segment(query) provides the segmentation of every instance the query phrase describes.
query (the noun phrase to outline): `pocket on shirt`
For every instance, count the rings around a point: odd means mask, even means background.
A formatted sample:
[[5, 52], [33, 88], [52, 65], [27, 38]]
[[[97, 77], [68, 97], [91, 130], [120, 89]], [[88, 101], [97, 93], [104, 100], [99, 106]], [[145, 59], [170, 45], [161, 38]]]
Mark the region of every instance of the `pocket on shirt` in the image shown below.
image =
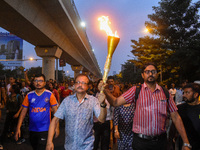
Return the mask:
[[161, 100], [160, 99], [159, 104], [160, 109], [158, 110], [160, 110], [160, 114], [163, 115], [167, 115], [167, 100]]

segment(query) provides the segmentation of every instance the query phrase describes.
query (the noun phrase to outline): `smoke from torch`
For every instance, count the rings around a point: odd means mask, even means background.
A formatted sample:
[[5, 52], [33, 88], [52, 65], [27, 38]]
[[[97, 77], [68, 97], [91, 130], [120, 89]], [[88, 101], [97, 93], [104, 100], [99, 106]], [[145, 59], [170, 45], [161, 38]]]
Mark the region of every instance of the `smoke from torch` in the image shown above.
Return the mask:
[[[98, 21], [100, 21], [100, 28], [101, 30], [105, 30], [106, 34], [107, 32], [108, 37], [107, 41], [108, 45], [108, 53], [104, 68], [103, 83], [106, 83], [107, 77], [110, 70], [111, 63], [112, 57], [113, 54], [118, 44], [120, 39], [118, 35], [117, 36], [117, 32], [116, 31], [114, 35], [109, 25], [110, 24], [112, 24], [109, 21], [108, 16], [106, 17], [107, 16], [103, 16], [99, 18], [98, 17]], [[103, 87], [100, 92], [102, 93], [103, 91]]]

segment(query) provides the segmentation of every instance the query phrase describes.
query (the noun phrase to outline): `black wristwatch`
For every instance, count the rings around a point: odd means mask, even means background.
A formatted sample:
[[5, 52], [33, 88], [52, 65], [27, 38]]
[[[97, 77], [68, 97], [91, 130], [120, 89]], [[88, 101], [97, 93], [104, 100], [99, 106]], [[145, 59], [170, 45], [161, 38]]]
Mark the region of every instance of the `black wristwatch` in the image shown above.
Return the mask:
[[102, 103], [100, 105], [102, 108], [106, 108], [107, 104], [106, 103]]
[[191, 149], [192, 149], [192, 146], [188, 143], [183, 143], [183, 146], [187, 147]]

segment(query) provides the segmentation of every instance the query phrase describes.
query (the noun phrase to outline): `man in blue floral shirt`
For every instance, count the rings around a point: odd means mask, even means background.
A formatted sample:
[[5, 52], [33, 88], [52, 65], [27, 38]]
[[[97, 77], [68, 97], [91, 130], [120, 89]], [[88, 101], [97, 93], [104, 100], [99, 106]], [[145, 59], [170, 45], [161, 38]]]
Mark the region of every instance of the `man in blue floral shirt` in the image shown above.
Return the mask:
[[93, 130], [93, 115], [98, 118], [99, 121], [103, 123], [105, 121], [106, 115], [106, 109], [105, 98], [104, 94], [100, 94], [99, 98], [98, 99], [93, 96], [85, 94], [88, 89], [88, 85], [89, 81], [88, 76], [81, 74], [76, 77], [75, 82], [75, 94], [67, 97], [64, 99], [57, 111], [50, 125], [49, 130], [46, 150], [53, 150], [54, 146], [52, 141], [55, 131], [57, 124], [59, 121], [59, 119], [65, 119], [65, 144], [64, 146], [66, 150], [92, 150], [93, 148], [94, 139]]

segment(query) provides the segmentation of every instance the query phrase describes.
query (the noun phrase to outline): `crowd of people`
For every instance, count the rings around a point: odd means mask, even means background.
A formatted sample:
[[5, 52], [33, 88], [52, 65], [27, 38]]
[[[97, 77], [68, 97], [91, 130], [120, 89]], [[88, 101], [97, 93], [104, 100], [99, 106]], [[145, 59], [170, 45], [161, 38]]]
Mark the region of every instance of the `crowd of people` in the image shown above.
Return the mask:
[[[20, 80], [10, 76], [7, 84], [5, 80], [1, 80], [0, 97], [0, 104], [1, 110], [6, 108], [6, 117], [3, 130], [0, 137], [0, 149], [2, 149], [6, 139], [13, 137], [17, 144], [22, 144], [25, 140], [21, 128], [28, 117], [30, 143], [34, 150], [54, 150], [53, 138], [59, 136], [59, 126], [60, 120], [64, 120], [65, 128], [65, 139], [64, 148], [74, 150], [106, 150], [113, 149], [113, 144], [117, 144], [119, 150], [173, 150], [177, 149], [188, 150], [200, 150], [200, 118], [199, 120], [200, 112], [200, 85], [196, 83], [189, 83], [186, 79], [178, 89], [173, 82], [168, 90], [165, 86], [158, 85], [156, 81], [158, 77], [158, 73], [157, 66], [151, 62], [143, 66], [141, 75], [144, 81], [143, 84], [132, 85], [131, 83], [121, 83], [112, 76], [109, 76], [105, 85], [101, 78], [97, 81], [91, 81], [85, 74], [80, 74], [70, 81], [58, 83], [52, 79], [46, 80], [43, 74], [34, 75], [30, 80], [25, 71], [25, 80]], [[101, 93], [99, 89], [105, 89]]]

